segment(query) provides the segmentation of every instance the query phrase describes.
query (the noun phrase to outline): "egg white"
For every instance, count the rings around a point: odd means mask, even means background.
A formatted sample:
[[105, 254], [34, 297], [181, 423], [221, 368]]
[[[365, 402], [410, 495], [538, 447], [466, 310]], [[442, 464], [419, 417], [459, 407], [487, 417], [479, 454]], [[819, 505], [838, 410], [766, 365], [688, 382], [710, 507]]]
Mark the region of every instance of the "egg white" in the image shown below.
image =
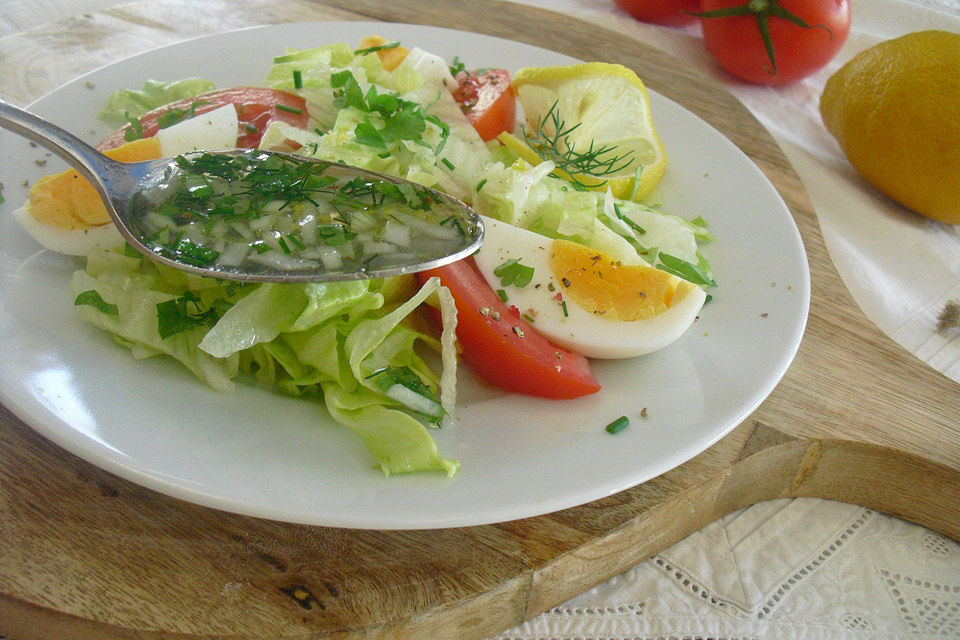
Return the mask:
[[[687, 331], [698, 315], [706, 298], [705, 292], [697, 287], [673, 306], [652, 318], [634, 321], [622, 321], [594, 314], [578, 305], [569, 297], [564, 297], [567, 312], [556, 298], [565, 288], [552, 271], [550, 260], [552, 239], [490, 218], [484, 218], [484, 243], [474, 256], [477, 266], [492, 290], [503, 289], [507, 297], [506, 304], [516, 306], [519, 311], [533, 319], [532, 328], [553, 343], [588, 357], [609, 359], [637, 357], [663, 348], [674, 342]], [[493, 271], [509, 259], [518, 259], [523, 265], [534, 268], [533, 280], [524, 287], [504, 286]], [[634, 250], [632, 260], [624, 247], [605, 235], [601, 244], [624, 252], [609, 255], [628, 264], [644, 264]]]
[[[156, 135], [162, 157], [170, 157], [197, 150], [215, 150], [236, 147], [239, 123], [236, 110], [232, 103], [160, 130]], [[85, 256], [98, 251], [122, 246], [125, 240], [112, 223], [77, 229], [68, 229], [41, 222], [31, 215], [28, 203], [11, 213], [25, 231], [44, 247], [53, 251], [69, 255]]]
[[231, 103], [182, 121], [176, 124], [158, 131], [156, 135], [162, 157], [172, 157], [182, 154], [200, 150], [219, 150], [236, 147], [239, 129], [239, 123], [235, 106]]

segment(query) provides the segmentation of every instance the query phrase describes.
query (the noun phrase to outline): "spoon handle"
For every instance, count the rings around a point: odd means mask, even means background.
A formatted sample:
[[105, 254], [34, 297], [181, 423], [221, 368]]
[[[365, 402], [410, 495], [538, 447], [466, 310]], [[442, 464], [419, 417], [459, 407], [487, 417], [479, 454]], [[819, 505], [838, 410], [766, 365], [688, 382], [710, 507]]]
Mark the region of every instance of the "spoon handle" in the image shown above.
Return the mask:
[[53, 152], [67, 162], [95, 185], [101, 183], [100, 176], [108, 173], [115, 162], [102, 154], [93, 147], [67, 131], [25, 110], [4, 101], [0, 99], [0, 127], [33, 141]]

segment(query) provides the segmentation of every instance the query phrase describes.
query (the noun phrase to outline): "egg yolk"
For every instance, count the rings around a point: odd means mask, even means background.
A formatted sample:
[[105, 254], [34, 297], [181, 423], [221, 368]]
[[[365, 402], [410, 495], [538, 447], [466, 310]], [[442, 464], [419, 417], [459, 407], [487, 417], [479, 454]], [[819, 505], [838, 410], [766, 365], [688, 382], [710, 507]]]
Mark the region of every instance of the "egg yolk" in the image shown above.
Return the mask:
[[[102, 200], [93, 185], [74, 170], [71, 169], [60, 173], [43, 176], [31, 188], [29, 194], [29, 212], [34, 219], [49, 226], [69, 230], [77, 230], [107, 224], [110, 219]], [[105, 155], [121, 162], [132, 162], [156, 159], [160, 157], [159, 144], [155, 138], [145, 138], [126, 143], [115, 148], [104, 151]]]
[[653, 317], [663, 312], [684, 298], [696, 286], [664, 271], [645, 265], [627, 265], [591, 248], [565, 240], [555, 240], [552, 244], [550, 256], [551, 267], [555, 276], [561, 283], [560, 290], [563, 296], [589, 312], [608, 318], [621, 321], [635, 321]]

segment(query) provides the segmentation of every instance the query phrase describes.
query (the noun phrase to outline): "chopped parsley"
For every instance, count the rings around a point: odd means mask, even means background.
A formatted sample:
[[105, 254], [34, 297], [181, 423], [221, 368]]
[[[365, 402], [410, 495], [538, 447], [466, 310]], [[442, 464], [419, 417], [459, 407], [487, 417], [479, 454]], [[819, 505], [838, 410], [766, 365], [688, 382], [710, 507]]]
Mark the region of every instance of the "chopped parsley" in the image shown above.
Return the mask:
[[75, 299], [74, 306], [90, 306], [107, 315], [119, 315], [119, 310], [117, 305], [106, 302], [96, 290], [88, 290], [80, 293]]
[[518, 259], [510, 259], [494, 269], [494, 275], [500, 278], [502, 286], [512, 285], [521, 288], [527, 286], [532, 280], [534, 273], [534, 268], [521, 264]]
[[214, 306], [204, 307], [198, 297], [192, 291], [188, 291], [176, 298], [156, 304], [158, 324], [158, 333], [162, 339], [202, 326], [212, 326], [221, 317], [221, 313]]

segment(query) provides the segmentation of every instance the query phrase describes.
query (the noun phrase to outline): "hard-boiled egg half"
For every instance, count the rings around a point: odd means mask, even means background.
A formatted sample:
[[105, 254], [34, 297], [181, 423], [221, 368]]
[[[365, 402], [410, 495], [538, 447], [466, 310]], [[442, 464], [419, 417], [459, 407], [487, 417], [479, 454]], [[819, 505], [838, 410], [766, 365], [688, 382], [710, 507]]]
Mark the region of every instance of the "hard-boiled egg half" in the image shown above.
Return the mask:
[[484, 218], [484, 243], [473, 258], [488, 284], [526, 317], [531, 327], [556, 345], [596, 358], [628, 358], [656, 351], [674, 342], [691, 326], [705, 302], [706, 294], [700, 287], [646, 264], [638, 257], [632, 261], [622, 255], [616, 257], [567, 240], [557, 240], [489, 218]]
[[[30, 189], [29, 200], [25, 205], [14, 211], [13, 215], [23, 228], [43, 246], [57, 252], [72, 255], [88, 255], [94, 251], [123, 245], [124, 240], [110, 219], [98, 193], [91, 184], [72, 169], [59, 173], [42, 177]], [[134, 162], [174, 156], [197, 150], [216, 150], [236, 147], [239, 128], [236, 108], [231, 103], [160, 130], [155, 137], [132, 141], [103, 153], [121, 162]]]

